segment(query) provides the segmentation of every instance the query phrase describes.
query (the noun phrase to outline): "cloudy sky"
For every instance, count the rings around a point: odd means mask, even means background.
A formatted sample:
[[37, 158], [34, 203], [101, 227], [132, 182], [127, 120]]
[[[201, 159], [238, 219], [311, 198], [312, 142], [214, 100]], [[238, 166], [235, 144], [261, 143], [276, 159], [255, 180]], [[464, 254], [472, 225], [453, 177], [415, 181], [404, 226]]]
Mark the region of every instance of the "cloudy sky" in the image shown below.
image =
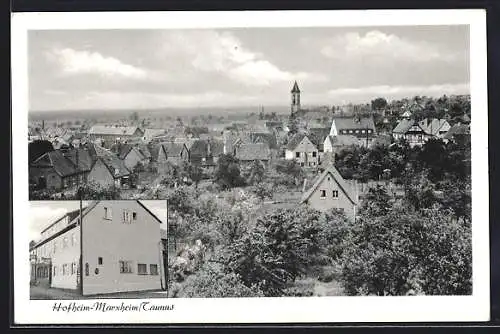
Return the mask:
[[418, 95], [460, 94], [469, 92], [469, 31], [467, 26], [409, 26], [403, 27], [325, 28], [263, 28], [206, 30], [118, 30], [30, 31], [29, 36], [29, 68], [30, 110], [109, 109], [222, 106], [288, 105], [291, 86], [296, 79], [302, 91], [302, 104], [307, 105], [367, 102], [374, 97], [383, 96], [390, 99]]
[[[37, 240], [40, 236], [40, 232], [59, 218], [60, 218], [68, 212], [79, 209], [79, 201], [30, 201], [30, 210], [29, 215], [30, 219], [29, 224], [29, 240]], [[166, 201], [156, 200], [145, 200], [141, 202], [162, 221], [166, 223], [166, 217], [167, 213], [166, 206]], [[82, 204], [85, 209], [89, 202], [83, 200]], [[166, 224], [162, 224], [161, 228], [166, 228]]]

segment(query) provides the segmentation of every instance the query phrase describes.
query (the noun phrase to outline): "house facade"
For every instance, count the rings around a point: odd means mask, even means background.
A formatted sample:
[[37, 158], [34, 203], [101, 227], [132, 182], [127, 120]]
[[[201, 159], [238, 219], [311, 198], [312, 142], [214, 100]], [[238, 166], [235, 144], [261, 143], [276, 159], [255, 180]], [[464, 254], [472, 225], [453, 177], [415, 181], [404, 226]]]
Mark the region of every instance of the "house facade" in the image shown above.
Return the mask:
[[359, 145], [366, 147], [369, 147], [376, 136], [376, 130], [374, 122], [373, 117], [365, 117], [354, 116], [350, 117], [335, 117], [332, 122], [329, 136], [348, 135], [357, 137], [359, 141]]
[[88, 132], [89, 138], [93, 141], [97, 140], [101, 140], [104, 147], [110, 147], [114, 144], [118, 142], [126, 142], [130, 140], [142, 140], [144, 133], [139, 127], [133, 126], [127, 126], [104, 124], [96, 124], [90, 128]]
[[84, 296], [91, 295], [131, 291], [159, 290], [165, 287], [165, 281], [161, 235], [161, 226], [163, 222], [139, 201], [95, 201], [81, 211], [82, 223], [80, 225], [80, 214], [79, 210], [68, 213], [51, 225], [42, 235], [42, 239], [29, 249], [35, 266], [37, 262], [42, 263], [42, 259], [50, 264], [49, 286], [53, 288], [80, 290]]
[[91, 162], [91, 158], [88, 152], [82, 149], [71, 149], [66, 151], [58, 150], [47, 152], [38, 158], [29, 165], [29, 179], [31, 184], [36, 185], [37, 189], [61, 190], [73, 187], [77, 185], [85, 182], [90, 171]]
[[302, 195], [301, 203], [305, 203], [317, 210], [324, 212], [336, 209], [344, 213], [347, 218], [354, 220], [356, 216], [356, 210], [359, 200], [357, 190], [357, 186], [354, 182], [350, 183], [343, 179], [341, 175], [333, 165], [330, 165], [318, 178], [312, 186]]
[[114, 186], [118, 188], [127, 183], [130, 175], [130, 171], [126, 167], [123, 161], [116, 156], [100, 156], [96, 158], [96, 159], [94, 164], [87, 177], [88, 182], [96, 183], [104, 187]]
[[296, 134], [289, 142], [285, 151], [285, 159], [290, 160], [295, 160], [299, 164], [304, 167], [317, 167], [319, 163], [319, 154], [318, 149], [314, 143], [309, 139], [307, 135], [303, 134]]
[[189, 151], [184, 143], [179, 143], [171, 142], [169, 143], [163, 143], [159, 145], [158, 150], [157, 167], [159, 173], [164, 174], [168, 172], [168, 163], [171, 163], [175, 165], [179, 165], [183, 163], [189, 161]]
[[446, 134], [450, 129], [449, 123], [443, 119], [425, 119], [419, 122], [413, 120], [402, 119], [393, 130], [392, 136], [395, 140], [399, 140], [403, 139], [407, 141], [411, 147], [424, 145], [427, 140], [431, 138], [444, 138]]
[[330, 135], [325, 138], [323, 145], [324, 151], [326, 153], [331, 153], [335, 154], [347, 148], [355, 146], [361, 146], [357, 137], [350, 135], [342, 135], [332, 136]]

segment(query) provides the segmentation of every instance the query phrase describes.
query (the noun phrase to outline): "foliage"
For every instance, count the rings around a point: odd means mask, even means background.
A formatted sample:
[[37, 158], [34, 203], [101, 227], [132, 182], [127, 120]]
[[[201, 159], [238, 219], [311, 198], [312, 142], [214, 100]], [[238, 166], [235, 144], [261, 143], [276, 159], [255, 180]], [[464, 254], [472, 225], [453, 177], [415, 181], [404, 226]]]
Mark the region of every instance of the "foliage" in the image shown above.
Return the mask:
[[260, 199], [263, 200], [266, 198], [272, 199], [273, 195], [273, 188], [271, 184], [267, 183], [259, 183], [251, 187], [251, 191]]
[[168, 200], [169, 210], [170, 210], [182, 216], [188, 214], [192, 214], [194, 209], [194, 203], [198, 197], [198, 193], [190, 188], [185, 186], [182, 186], [177, 188], [172, 192], [168, 195], [167, 200]]
[[258, 160], [254, 160], [251, 165], [250, 167], [249, 176], [247, 180], [248, 185], [249, 184], [256, 184], [262, 182], [264, 178], [265, 172], [265, 170], [263, 164]]
[[368, 192], [365, 196], [361, 206], [360, 213], [364, 214], [368, 217], [372, 217], [383, 216], [389, 213], [391, 209], [391, 197], [383, 186], [377, 185], [378, 186], [369, 188]]
[[247, 287], [257, 283], [266, 296], [280, 296], [284, 294], [284, 289], [309, 267], [314, 264], [316, 256], [320, 254], [325, 245], [324, 240], [324, 228], [326, 220], [319, 212], [305, 207], [301, 207], [293, 209], [279, 209], [258, 219], [254, 228], [227, 247], [227, 251], [224, 258], [225, 264], [230, 270], [239, 274]]
[[261, 297], [264, 295], [257, 285], [253, 285], [248, 287], [244, 284], [238, 274], [231, 272], [224, 272], [220, 266], [215, 265], [212, 263], [207, 263], [195, 274], [188, 277], [182, 291], [182, 297], [193, 298], [191, 297], [210, 298], [233, 297]]
[[240, 170], [239, 163], [238, 159], [231, 155], [227, 154], [223, 154], [218, 160], [214, 180], [223, 190], [235, 187], [243, 186], [244, 180], [240, 174]]
[[93, 182], [89, 182], [79, 186], [77, 193], [74, 199], [80, 199], [89, 200], [115, 200], [120, 199], [120, 190], [113, 185], [109, 186], [103, 186], [97, 183]]
[[377, 217], [362, 216], [361, 220], [351, 226], [346, 248], [343, 255], [342, 279], [345, 290], [350, 294], [403, 295], [410, 293], [451, 295], [471, 293], [471, 242], [470, 225], [461, 224], [454, 220], [450, 212], [435, 208], [428, 209], [420, 212], [409, 212], [401, 207], [397, 207], [386, 215]]
[[371, 109], [374, 110], [381, 110], [387, 107], [387, 103], [388, 104], [385, 98], [380, 98], [380, 97], [371, 101]]

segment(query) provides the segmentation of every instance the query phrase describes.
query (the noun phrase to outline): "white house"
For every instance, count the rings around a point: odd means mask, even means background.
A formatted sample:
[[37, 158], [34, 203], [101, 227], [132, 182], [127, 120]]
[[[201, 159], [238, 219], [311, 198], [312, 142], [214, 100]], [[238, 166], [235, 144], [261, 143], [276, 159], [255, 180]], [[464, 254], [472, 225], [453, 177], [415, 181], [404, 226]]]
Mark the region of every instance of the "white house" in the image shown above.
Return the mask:
[[[82, 210], [76, 210], [68, 213], [47, 227], [42, 233], [42, 239], [30, 248], [30, 254], [33, 259], [50, 263], [49, 280], [49, 287], [78, 290], [85, 296], [91, 295], [132, 291], [140, 291], [165, 289], [165, 263], [163, 257], [163, 248], [160, 225], [164, 223], [140, 201], [94, 201]], [[79, 223], [82, 216], [82, 224]]]
[[292, 137], [286, 148], [285, 153], [285, 159], [290, 160], [294, 160], [302, 166], [307, 167], [314, 167], [318, 166], [319, 162], [319, 151], [316, 145], [309, 139], [307, 135], [302, 133], [298, 133]]

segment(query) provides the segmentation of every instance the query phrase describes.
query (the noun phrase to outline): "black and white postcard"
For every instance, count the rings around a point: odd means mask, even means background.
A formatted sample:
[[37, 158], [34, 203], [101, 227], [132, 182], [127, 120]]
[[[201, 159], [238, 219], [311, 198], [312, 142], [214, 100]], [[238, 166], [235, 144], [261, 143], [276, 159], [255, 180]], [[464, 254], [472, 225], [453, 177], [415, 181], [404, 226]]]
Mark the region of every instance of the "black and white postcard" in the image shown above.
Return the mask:
[[156, 12], [130, 13], [34, 13], [13, 15], [12, 35], [15, 322], [21, 324], [121, 323], [211, 323], [475, 321], [489, 321], [489, 253], [488, 138], [485, 11], [478, 10], [409, 10], [395, 11]]

